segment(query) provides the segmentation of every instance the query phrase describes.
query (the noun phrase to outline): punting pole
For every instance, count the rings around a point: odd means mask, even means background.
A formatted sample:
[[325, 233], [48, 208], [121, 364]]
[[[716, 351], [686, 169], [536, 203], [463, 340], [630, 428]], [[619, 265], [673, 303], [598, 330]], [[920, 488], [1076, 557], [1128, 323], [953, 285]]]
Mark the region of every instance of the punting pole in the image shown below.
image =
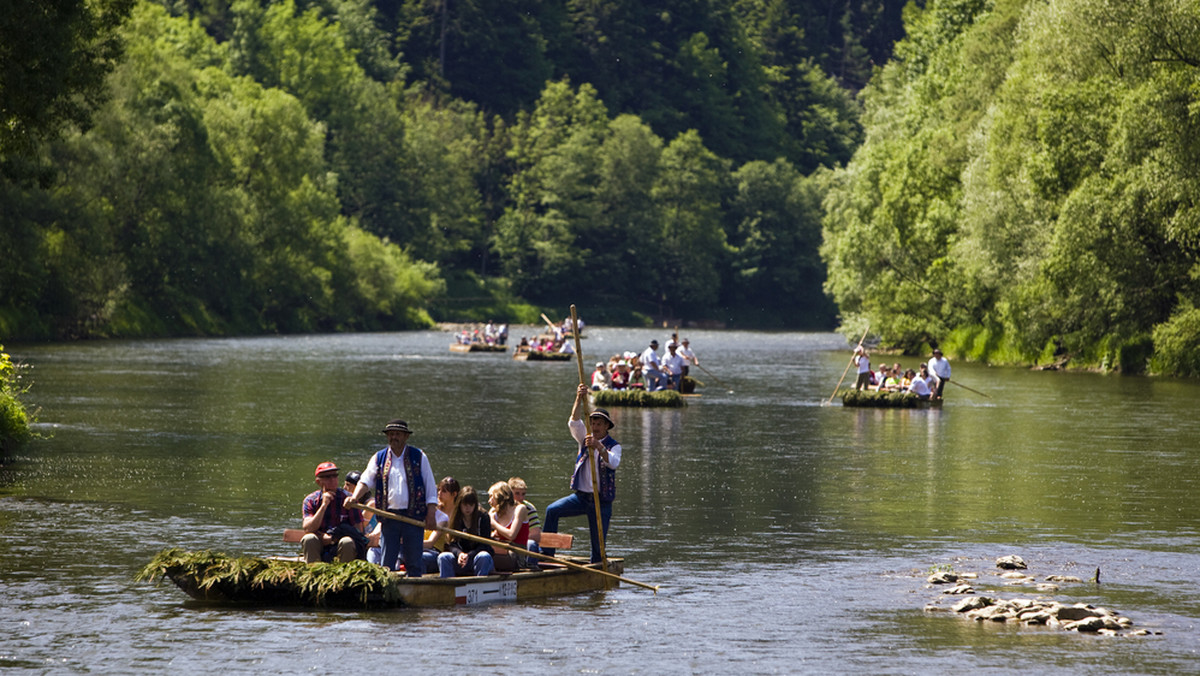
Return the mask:
[[[458, 537], [518, 552], [525, 555], [560, 564], [569, 568], [601, 575], [657, 592], [659, 588], [657, 585], [651, 585], [623, 577], [607, 571], [583, 565], [538, 552], [534, 552], [508, 543], [501, 543], [497, 541], [447, 527], [439, 527], [440, 530]], [[395, 520], [424, 528], [426, 523], [414, 519], [359, 503], [351, 503], [350, 508], [362, 510], [380, 517]]]
[[[838, 383], [826, 404], [827, 405], [831, 403], [842, 383], [850, 367], [854, 362], [853, 356], [852, 356]], [[869, 324], [858, 344], [860, 346], [861, 346], [869, 330]]]
[[[593, 453], [591, 449], [588, 449], [590, 463], [593, 492], [593, 501], [602, 568], [607, 572], [607, 562], [603, 524], [599, 502], [598, 454]], [[572, 304], [570, 308], [579, 376], [579, 383], [586, 386], [576, 306]], [[585, 427], [585, 434], [591, 434], [588, 404], [586, 397], [581, 400], [582, 417]]]

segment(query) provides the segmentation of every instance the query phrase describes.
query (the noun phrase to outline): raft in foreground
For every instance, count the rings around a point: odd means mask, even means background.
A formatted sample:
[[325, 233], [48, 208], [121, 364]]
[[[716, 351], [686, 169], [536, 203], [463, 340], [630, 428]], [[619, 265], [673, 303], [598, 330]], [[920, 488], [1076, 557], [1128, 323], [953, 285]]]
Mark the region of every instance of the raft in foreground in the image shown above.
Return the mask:
[[845, 407], [897, 408], [941, 408], [943, 399], [922, 399], [913, 394], [905, 392], [884, 392], [848, 389], [842, 392], [842, 402]]
[[[167, 577], [194, 599], [230, 605], [283, 607], [296, 606], [340, 608], [380, 608], [470, 605], [494, 601], [507, 601], [572, 594], [616, 587], [620, 583], [611, 577], [551, 564], [539, 571], [525, 571], [501, 575], [442, 578], [432, 575], [416, 578], [407, 578], [361, 560], [345, 564], [333, 563], [305, 564], [299, 561], [256, 557], [235, 557], [207, 551], [197, 552], [169, 549], [161, 552], [139, 572], [137, 579], [153, 581]], [[608, 571], [616, 575], [623, 574], [623, 559], [608, 559]], [[578, 557], [560, 557], [575, 563], [599, 568]]]

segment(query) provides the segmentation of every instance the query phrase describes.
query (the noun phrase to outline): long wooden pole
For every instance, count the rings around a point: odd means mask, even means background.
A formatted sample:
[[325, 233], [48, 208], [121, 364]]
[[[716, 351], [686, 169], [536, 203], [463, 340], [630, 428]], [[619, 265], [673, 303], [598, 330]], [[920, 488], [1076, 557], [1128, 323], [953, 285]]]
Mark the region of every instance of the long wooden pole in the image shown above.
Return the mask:
[[947, 381], [953, 384], [990, 399], [990, 396], [982, 392], [961, 384], [956, 381], [952, 379]]
[[[835, 396], [849, 370], [850, 366], [854, 364], [854, 358], [852, 356], [831, 396], [826, 403], [830, 404]], [[858, 346], [861, 346], [869, 330], [869, 324], [858, 344]]]
[[[602, 568], [607, 572], [607, 559], [605, 549], [604, 529], [599, 501], [600, 490], [598, 470], [598, 454], [588, 449], [591, 470], [593, 503]], [[586, 386], [585, 375], [576, 307], [573, 303], [570, 307], [580, 385]], [[585, 428], [585, 435], [591, 435], [590, 421], [587, 397], [581, 399], [582, 418]]]
[[[560, 564], [573, 569], [605, 576], [633, 585], [645, 588], [657, 592], [659, 587], [627, 578], [601, 569], [594, 568], [516, 546], [510, 543], [503, 543], [490, 539], [443, 526], [438, 529], [454, 536], [518, 552], [525, 555]], [[395, 520], [415, 526], [425, 527], [425, 523], [417, 520], [359, 503], [352, 503], [348, 506], [382, 517]]]

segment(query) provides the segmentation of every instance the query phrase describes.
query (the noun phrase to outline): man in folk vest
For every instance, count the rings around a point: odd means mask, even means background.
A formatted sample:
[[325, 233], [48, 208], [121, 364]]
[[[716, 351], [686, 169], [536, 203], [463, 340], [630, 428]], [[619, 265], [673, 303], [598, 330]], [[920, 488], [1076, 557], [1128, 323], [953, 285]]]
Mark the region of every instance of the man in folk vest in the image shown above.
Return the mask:
[[[589, 393], [586, 386], [580, 383], [568, 426], [577, 444], [577, 456], [570, 484], [573, 493], [554, 502], [546, 510], [543, 532], [558, 532], [558, 522], [560, 518], [585, 515], [588, 520], [591, 539], [591, 561], [595, 563], [601, 560], [599, 535], [601, 531], [596, 522], [594, 499], [599, 495], [602, 531], [606, 539], [612, 511], [612, 502], [615, 497], [615, 472], [621, 460], [621, 446], [608, 433], [615, 425], [605, 409], [597, 409], [591, 412], [587, 427], [580, 418], [582, 405]], [[593, 487], [591, 461], [593, 454], [598, 458], [597, 471], [600, 485], [598, 491]], [[542, 552], [553, 557], [555, 549], [544, 548]]]
[[374, 489], [376, 508], [424, 522], [425, 528], [391, 519], [381, 519], [381, 565], [390, 570], [396, 568], [397, 560], [402, 557], [408, 577], [420, 577], [424, 572], [422, 558], [424, 529], [436, 530], [437, 484], [427, 456], [421, 449], [406, 444], [412, 432], [404, 420], [396, 419], [387, 423], [382, 431], [387, 435], [388, 445], [374, 455], [361, 475], [353, 495], [346, 502], [360, 502], [369, 489]]

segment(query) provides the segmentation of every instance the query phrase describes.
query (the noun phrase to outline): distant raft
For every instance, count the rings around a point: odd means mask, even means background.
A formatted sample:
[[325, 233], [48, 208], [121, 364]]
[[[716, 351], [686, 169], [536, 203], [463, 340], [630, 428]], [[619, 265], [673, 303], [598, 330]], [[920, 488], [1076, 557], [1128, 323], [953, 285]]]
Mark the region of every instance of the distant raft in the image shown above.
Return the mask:
[[922, 409], [927, 408], [941, 408], [943, 399], [921, 399], [917, 395], [907, 392], [886, 392], [849, 389], [842, 391], [842, 402], [844, 407], [897, 408]]
[[542, 351], [534, 350], [519, 350], [513, 354], [513, 360], [524, 361], [553, 361], [568, 362], [574, 360], [574, 354], [570, 353]]
[[448, 349], [452, 352], [505, 352], [508, 346], [473, 342], [468, 344], [460, 343], [451, 343]]

